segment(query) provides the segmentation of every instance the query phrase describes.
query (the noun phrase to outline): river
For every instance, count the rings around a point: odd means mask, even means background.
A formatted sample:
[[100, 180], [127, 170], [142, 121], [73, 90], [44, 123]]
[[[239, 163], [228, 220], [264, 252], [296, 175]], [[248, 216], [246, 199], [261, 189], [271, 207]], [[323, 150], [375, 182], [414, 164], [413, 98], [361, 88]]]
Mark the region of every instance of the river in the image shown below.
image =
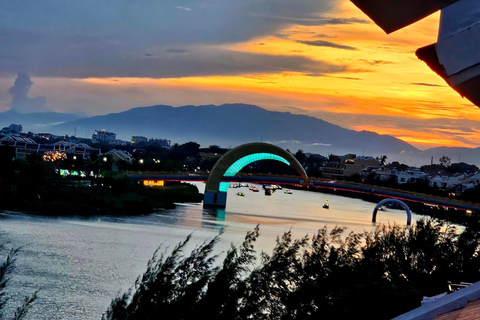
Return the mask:
[[[129, 217], [48, 217], [34, 216], [17, 213], [0, 213], [0, 240], [9, 242], [8, 248], [23, 246], [18, 258], [15, 271], [10, 283], [12, 299], [9, 310], [19, 305], [24, 296], [40, 288], [39, 298], [31, 310], [30, 319], [77, 319], [81, 320], [100, 319], [113, 297], [132, 287], [137, 277], [145, 271], [147, 262], [158, 247], [162, 246], [161, 252], [167, 251], [193, 232], [191, 247], [215, 236], [224, 228], [217, 249], [219, 253], [227, 251], [232, 243], [236, 245], [241, 243], [246, 233], [260, 223], [260, 237], [256, 244], [257, 250], [269, 253], [275, 244], [275, 238], [290, 229], [296, 238], [315, 233], [321, 227], [347, 226], [348, 231], [360, 232], [373, 230], [374, 226], [370, 221], [375, 204], [358, 199], [292, 189], [292, 195], [279, 190], [267, 197], [259, 186], [260, 193], [244, 189], [229, 188], [226, 210], [206, 210], [199, 204], [179, 204], [176, 209], [159, 211], [153, 214]], [[378, 213], [377, 224], [406, 224], [406, 215], [404, 210], [387, 209]], [[331, 209], [323, 209], [322, 205], [327, 199]], [[199, 190], [203, 193], [204, 183], [198, 183]], [[412, 214], [412, 224], [418, 219], [418, 215]], [[237, 196], [237, 191], [244, 191], [245, 197]], [[6, 256], [4, 249], [1, 260]]]

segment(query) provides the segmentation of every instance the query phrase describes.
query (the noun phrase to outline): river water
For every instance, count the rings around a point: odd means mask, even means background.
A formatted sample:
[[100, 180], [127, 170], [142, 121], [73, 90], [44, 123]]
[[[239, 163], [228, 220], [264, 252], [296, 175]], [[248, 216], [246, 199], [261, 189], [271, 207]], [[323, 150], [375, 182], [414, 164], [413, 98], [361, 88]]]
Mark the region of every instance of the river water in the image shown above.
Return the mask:
[[[326, 225], [330, 231], [334, 226], [346, 226], [348, 231], [360, 232], [373, 230], [374, 226], [370, 221], [375, 204], [362, 200], [315, 192], [293, 190], [291, 195], [279, 190], [267, 197], [259, 185], [260, 192], [253, 192], [245, 188], [229, 188], [226, 210], [203, 209], [202, 204], [179, 204], [176, 209], [160, 211], [153, 214], [129, 217], [43, 217], [26, 215], [18, 213], [0, 213], [0, 242], [9, 241], [8, 248], [23, 246], [18, 257], [15, 271], [10, 283], [12, 301], [9, 312], [20, 303], [24, 296], [40, 289], [39, 297], [31, 311], [29, 319], [101, 319], [102, 314], [107, 308], [112, 298], [132, 287], [137, 277], [145, 271], [147, 263], [156, 249], [161, 246], [161, 252], [167, 252], [188, 235], [193, 233], [191, 247], [215, 236], [224, 229], [217, 247], [218, 253], [226, 252], [232, 243], [236, 245], [241, 243], [246, 233], [260, 223], [260, 237], [256, 244], [257, 251], [271, 252], [277, 237], [290, 229], [296, 239], [312, 233]], [[391, 224], [406, 225], [406, 215], [403, 210], [388, 209], [377, 214], [377, 224]], [[323, 209], [322, 205], [327, 199], [331, 209]], [[204, 184], [198, 182], [199, 191], [203, 192]], [[235, 194], [239, 191], [245, 192], [244, 198]], [[419, 215], [413, 214], [412, 224], [418, 219]], [[5, 256], [5, 249], [0, 257], [1, 262]]]

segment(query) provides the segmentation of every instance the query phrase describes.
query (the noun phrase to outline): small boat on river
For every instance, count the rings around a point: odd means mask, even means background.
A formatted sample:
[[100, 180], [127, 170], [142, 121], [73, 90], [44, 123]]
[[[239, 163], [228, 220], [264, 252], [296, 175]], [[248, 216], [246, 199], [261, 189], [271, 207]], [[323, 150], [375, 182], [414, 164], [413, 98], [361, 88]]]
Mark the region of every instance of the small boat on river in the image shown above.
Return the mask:
[[237, 196], [245, 196], [245, 193], [241, 192], [237, 192], [237, 194], [236, 192]]
[[286, 194], [292, 194], [292, 191], [288, 189], [283, 192]]
[[329, 209], [329, 205], [328, 200], [326, 200], [322, 207], [325, 209]]

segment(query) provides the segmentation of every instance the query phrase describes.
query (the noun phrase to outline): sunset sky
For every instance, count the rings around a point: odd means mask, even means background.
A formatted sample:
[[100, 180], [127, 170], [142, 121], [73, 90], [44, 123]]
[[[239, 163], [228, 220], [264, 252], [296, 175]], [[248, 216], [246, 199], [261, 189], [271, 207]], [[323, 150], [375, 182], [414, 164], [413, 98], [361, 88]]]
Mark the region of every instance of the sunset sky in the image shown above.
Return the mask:
[[33, 84], [28, 92], [28, 111], [55, 111], [93, 115], [124, 111], [134, 107], [164, 104], [173, 106], [233, 103], [250, 103], [272, 111], [287, 111], [314, 116], [349, 129], [366, 130], [392, 135], [422, 149], [438, 146], [480, 147], [480, 109], [459, 95], [415, 56], [415, 49], [437, 42], [439, 13], [391, 34], [387, 35], [348, 0], [190, 0], [86, 1], [28, 0], [22, 1], [3, 1], [0, 5], [0, 111], [17, 108], [13, 99], [16, 90], [11, 90], [19, 72], [28, 74]]

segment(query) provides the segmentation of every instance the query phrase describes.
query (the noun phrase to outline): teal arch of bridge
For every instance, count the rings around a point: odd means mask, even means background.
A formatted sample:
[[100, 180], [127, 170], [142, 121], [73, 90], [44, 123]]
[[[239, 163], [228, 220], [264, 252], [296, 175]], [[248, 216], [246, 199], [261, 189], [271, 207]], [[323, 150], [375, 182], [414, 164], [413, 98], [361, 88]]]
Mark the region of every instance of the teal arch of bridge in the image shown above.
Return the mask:
[[[279, 156], [274, 154], [266, 153], [256, 153], [245, 156], [241, 158], [235, 162], [228, 168], [224, 174], [224, 176], [229, 177], [233, 177], [245, 167], [254, 162], [264, 160], [274, 160], [282, 162], [289, 166], [290, 166], [290, 162]], [[219, 191], [223, 192], [227, 192], [231, 182], [221, 182], [219, 187]]]
[[227, 193], [229, 186], [229, 182], [222, 182], [222, 177], [232, 177], [239, 173], [242, 168], [254, 162], [264, 160], [273, 160], [282, 162], [296, 170], [301, 177], [300, 183], [306, 186], [309, 186], [309, 180], [303, 167], [291, 153], [277, 146], [271, 144], [254, 142], [242, 145], [235, 148], [222, 155], [212, 169], [208, 177], [205, 189], [204, 198], [204, 206], [224, 208], [226, 205]]

